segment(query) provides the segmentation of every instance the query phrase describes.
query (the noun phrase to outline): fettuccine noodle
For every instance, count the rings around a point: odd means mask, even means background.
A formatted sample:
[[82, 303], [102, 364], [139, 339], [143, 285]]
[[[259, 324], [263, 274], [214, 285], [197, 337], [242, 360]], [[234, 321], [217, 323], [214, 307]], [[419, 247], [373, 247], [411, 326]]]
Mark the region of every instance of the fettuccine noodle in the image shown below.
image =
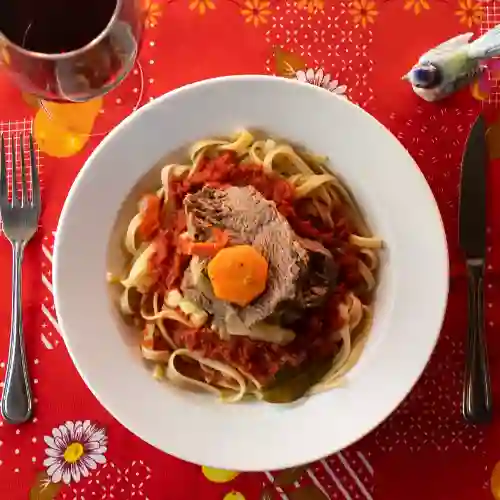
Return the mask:
[[[373, 315], [372, 307], [383, 241], [372, 234], [352, 195], [340, 179], [327, 167], [325, 158], [300, 150], [285, 142], [270, 138], [256, 139], [251, 132], [244, 130], [229, 139], [203, 139], [191, 145], [188, 163], [166, 165], [162, 171], [158, 191], [141, 199], [138, 212], [130, 222], [124, 236], [124, 248], [129, 258], [130, 265], [119, 282], [122, 289], [119, 306], [123, 315], [132, 318], [142, 331], [141, 350], [143, 358], [155, 366], [155, 376], [183, 388], [206, 392], [230, 404], [248, 396], [266, 400], [266, 388], [275, 384], [280, 372], [267, 378], [265, 365], [255, 372], [251, 364], [238, 363], [236, 346], [249, 346], [280, 363], [282, 358], [272, 352], [283, 352], [291, 361], [281, 363], [280, 369], [285, 369], [299, 359], [302, 332], [266, 320], [238, 333], [233, 329], [229, 334], [214, 321], [222, 302], [213, 298], [214, 291], [206, 272], [207, 257], [181, 252], [193, 230], [191, 214], [184, 220], [184, 210], [179, 209], [180, 189], [192, 194], [203, 187], [200, 182], [224, 189], [232, 182], [220, 181], [218, 171], [220, 158], [235, 162], [234, 169], [249, 167], [255, 178], [269, 178], [286, 184], [294, 199], [284, 206], [292, 215], [286, 216], [293, 229], [309, 231], [307, 238], [314, 239], [316, 223], [318, 240], [339, 266], [336, 288], [331, 292], [336, 300], [334, 312], [323, 306], [311, 310], [313, 315], [335, 314], [337, 325], [332, 331], [318, 333], [319, 342], [331, 347], [332, 355], [326, 370], [304, 393], [311, 394], [338, 386], [345, 375], [359, 360], [368, 337]], [[179, 285], [187, 269], [192, 274], [193, 286], [212, 301], [211, 309], [184, 296]], [[217, 345], [209, 353], [203, 346], [204, 336]], [[161, 261], [161, 251], [170, 259], [168, 268]], [[233, 178], [241, 185], [244, 176], [235, 172]], [[237, 307], [231, 321], [240, 321]], [[305, 346], [306, 358], [314, 355]], [[192, 240], [193, 248], [201, 242]], [[233, 312], [235, 306], [226, 306]]]

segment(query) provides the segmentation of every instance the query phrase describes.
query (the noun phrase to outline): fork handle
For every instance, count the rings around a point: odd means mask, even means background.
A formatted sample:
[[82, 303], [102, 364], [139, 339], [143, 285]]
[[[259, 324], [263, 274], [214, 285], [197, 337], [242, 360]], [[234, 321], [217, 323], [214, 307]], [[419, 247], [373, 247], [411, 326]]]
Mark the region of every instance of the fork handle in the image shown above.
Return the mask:
[[1, 413], [6, 421], [13, 424], [18, 424], [28, 421], [32, 415], [32, 395], [29, 378], [25, 350], [22, 322], [22, 262], [25, 246], [25, 242], [13, 242], [12, 301], [11, 329], [9, 349], [9, 353], [5, 383], [1, 404]]
[[462, 411], [465, 419], [469, 422], [475, 424], [488, 423], [492, 418], [492, 397], [484, 328], [483, 276], [484, 268], [484, 262], [471, 260], [467, 262], [468, 282], [468, 329], [466, 347], [466, 357]]

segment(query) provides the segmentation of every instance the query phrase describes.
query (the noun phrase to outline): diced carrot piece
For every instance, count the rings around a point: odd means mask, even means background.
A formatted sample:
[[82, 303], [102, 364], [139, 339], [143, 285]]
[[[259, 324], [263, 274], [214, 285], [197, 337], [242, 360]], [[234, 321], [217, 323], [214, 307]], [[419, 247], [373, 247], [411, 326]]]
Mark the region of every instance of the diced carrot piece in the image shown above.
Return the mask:
[[160, 227], [161, 200], [156, 195], [150, 194], [146, 194], [141, 200], [139, 206], [142, 219], [138, 229], [140, 236], [145, 240], [150, 240], [158, 230]]
[[268, 264], [265, 258], [254, 248], [248, 245], [238, 245], [220, 250], [208, 265], [208, 273], [215, 295], [220, 299], [237, 304], [243, 307], [247, 305], [265, 291], [268, 273]]
[[214, 257], [220, 250], [226, 246], [229, 240], [228, 234], [224, 231], [218, 228], [212, 229], [213, 241], [199, 242], [195, 242], [187, 236], [179, 239], [179, 251], [184, 254], [190, 255], [194, 255], [202, 257]]

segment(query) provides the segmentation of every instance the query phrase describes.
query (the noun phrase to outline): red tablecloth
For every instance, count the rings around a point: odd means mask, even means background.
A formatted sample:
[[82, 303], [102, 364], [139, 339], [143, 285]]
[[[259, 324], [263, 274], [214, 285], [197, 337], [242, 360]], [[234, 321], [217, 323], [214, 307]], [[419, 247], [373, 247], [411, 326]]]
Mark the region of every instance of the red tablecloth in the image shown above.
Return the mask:
[[[44, 209], [40, 231], [26, 251], [24, 281], [25, 330], [36, 404], [34, 422], [16, 428], [0, 422], [0, 498], [4, 500], [45, 499], [255, 500], [266, 498], [298, 499], [469, 500], [500, 499], [500, 419], [497, 406], [493, 425], [478, 428], [466, 425], [459, 414], [466, 320], [466, 284], [462, 259], [457, 246], [457, 191], [462, 148], [471, 123], [483, 106], [488, 112], [493, 125], [498, 119], [494, 111], [500, 98], [494, 91], [484, 101], [482, 88], [467, 89], [447, 102], [432, 105], [419, 100], [400, 78], [423, 51], [458, 33], [471, 30], [479, 32], [495, 24], [495, 1], [455, 0], [223, 0], [149, 0], [145, 5], [149, 10], [145, 41], [140, 59], [143, 76], [143, 103], [187, 82], [227, 74], [266, 73], [304, 79], [344, 94], [365, 108], [391, 129], [419, 163], [437, 198], [447, 230], [452, 274], [448, 312], [438, 347], [420, 382], [394, 415], [363, 440], [347, 450], [307, 467], [291, 471], [244, 474], [206, 469], [177, 460], [146, 445], [116, 422], [97, 402], [77, 375], [58, 332], [51, 292], [51, 251], [59, 213], [74, 176], [103, 135], [94, 135], [123, 118], [131, 94], [140, 95], [140, 71], [113, 94], [72, 111], [55, 105], [50, 112], [68, 126], [57, 126], [30, 96], [22, 95], [0, 71], [0, 131], [11, 132], [33, 129], [40, 151]], [[486, 302], [487, 327], [495, 402], [500, 401], [500, 276], [500, 217], [500, 201], [491, 197]], [[66, 480], [56, 475], [50, 450], [65, 445], [60, 436], [84, 432], [95, 444], [92, 460], [86, 461], [89, 477], [74, 473]], [[8, 243], [0, 237], [0, 271], [4, 277], [0, 300], [0, 378], [5, 370], [10, 314], [10, 251]], [[490, 129], [493, 156], [500, 157], [500, 127]], [[500, 189], [499, 165], [491, 163], [491, 192]], [[2, 49], [0, 58], [9, 63]], [[419, 207], [400, 207], [412, 211]]]

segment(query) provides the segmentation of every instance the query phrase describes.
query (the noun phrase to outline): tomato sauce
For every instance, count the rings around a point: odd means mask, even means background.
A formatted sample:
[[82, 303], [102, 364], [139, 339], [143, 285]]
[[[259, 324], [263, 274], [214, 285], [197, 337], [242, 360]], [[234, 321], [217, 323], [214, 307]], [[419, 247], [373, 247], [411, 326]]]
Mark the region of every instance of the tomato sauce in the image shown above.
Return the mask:
[[[290, 344], [283, 346], [235, 336], [222, 341], [217, 333], [208, 328], [190, 328], [176, 322], [166, 321], [166, 326], [176, 345], [200, 352], [204, 356], [222, 361], [227, 361], [251, 374], [264, 384], [285, 364], [296, 366], [305, 361], [333, 355], [338, 351], [337, 341], [331, 335], [342, 326], [342, 320], [337, 313], [339, 304], [345, 297], [346, 293], [364, 283], [358, 269], [358, 248], [349, 244], [349, 236], [352, 232], [349, 222], [340, 209], [332, 212], [333, 229], [320, 220], [306, 213], [304, 200], [296, 200], [294, 193], [294, 188], [285, 180], [275, 175], [266, 174], [259, 165], [240, 164], [233, 153], [227, 152], [214, 159], [203, 159], [196, 170], [188, 179], [172, 180], [169, 189], [169, 201], [172, 205], [172, 214], [156, 231], [155, 237], [156, 251], [149, 263], [151, 272], [156, 276], [156, 291], [164, 292], [174, 287], [179, 287], [191, 257], [181, 250], [183, 245], [179, 244], [179, 237], [186, 229], [186, 223], [183, 202], [185, 196], [208, 186], [216, 188], [226, 188], [230, 186], [253, 186], [267, 199], [275, 202], [278, 209], [287, 219], [294, 230], [299, 236], [319, 241], [331, 251], [339, 268], [336, 290], [324, 307], [312, 310], [302, 319], [292, 326], [294, 331], [300, 332]], [[156, 224], [149, 222], [151, 228]]]

